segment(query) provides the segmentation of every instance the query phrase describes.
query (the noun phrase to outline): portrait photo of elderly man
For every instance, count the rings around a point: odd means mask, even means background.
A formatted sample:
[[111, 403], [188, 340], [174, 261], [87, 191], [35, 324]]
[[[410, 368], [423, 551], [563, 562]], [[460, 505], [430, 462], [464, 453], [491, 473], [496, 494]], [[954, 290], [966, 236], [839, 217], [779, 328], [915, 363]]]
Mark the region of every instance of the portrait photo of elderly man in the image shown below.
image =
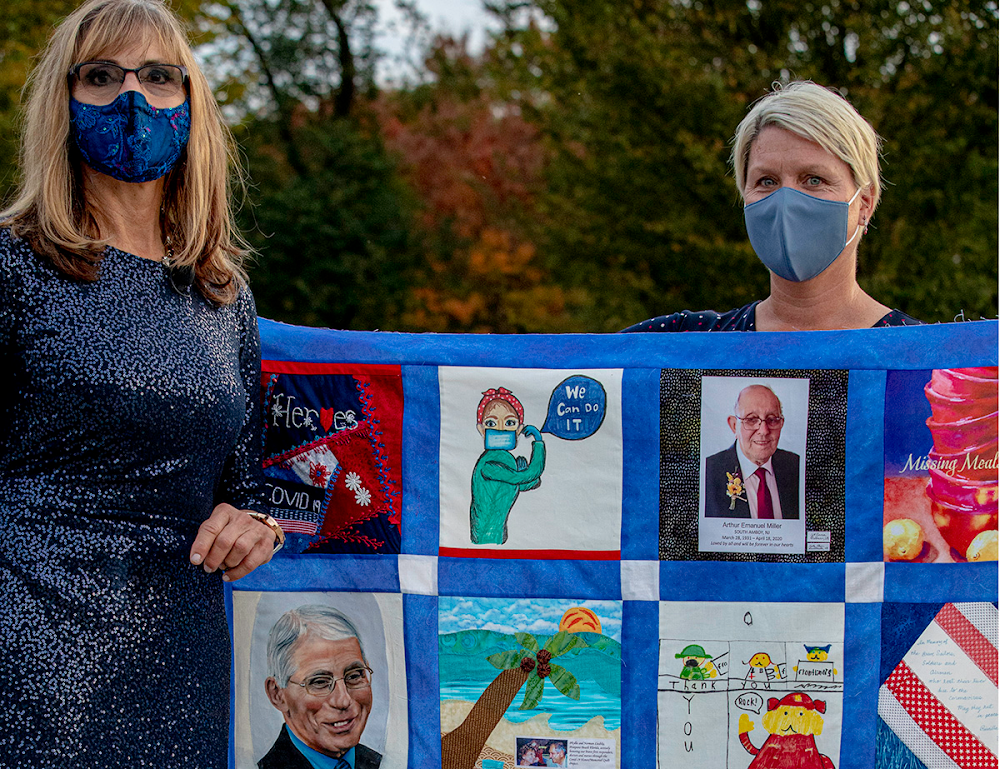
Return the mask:
[[785, 420], [781, 402], [771, 387], [761, 384], [749, 384], [740, 390], [732, 410], [726, 421], [735, 439], [728, 448], [706, 457], [704, 481], [704, 514], [706, 518], [728, 518], [792, 520], [800, 518], [800, 455], [778, 447]]
[[368, 663], [359, 633], [351, 619], [337, 608], [321, 605], [306, 605], [284, 612], [272, 627], [267, 640], [267, 674], [265, 688], [268, 700], [283, 715], [284, 723], [273, 745], [258, 763], [259, 769], [376, 769], [382, 762], [381, 754], [360, 743], [373, 705], [372, 676], [377, 674]]

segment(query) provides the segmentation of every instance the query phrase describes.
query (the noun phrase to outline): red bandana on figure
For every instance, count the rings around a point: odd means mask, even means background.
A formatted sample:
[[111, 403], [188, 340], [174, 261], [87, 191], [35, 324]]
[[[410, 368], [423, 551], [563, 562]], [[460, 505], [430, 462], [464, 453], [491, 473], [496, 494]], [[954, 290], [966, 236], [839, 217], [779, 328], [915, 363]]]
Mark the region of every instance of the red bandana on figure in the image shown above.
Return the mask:
[[768, 711], [762, 719], [764, 727], [770, 733], [761, 748], [755, 748], [748, 734], [754, 729], [754, 724], [744, 712], [739, 718], [739, 736], [742, 745], [754, 758], [748, 769], [836, 769], [830, 758], [818, 752], [814, 736], [822, 734], [823, 722], [822, 714], [826, 709], [825, 701], [813, 700], [805, 693], [792, 693], [781, 699], [772, 698], [768, 699]]
[[486, 407], [491, 403], [498, 400], [506, 402], [514, 409], [519, 421], [523, 424], [524, 420], [524, 411], [521, 403], [511, 391], [503, 387], [491, 388], [484, 392], [477, 409], [477, 424], [482, 424]]

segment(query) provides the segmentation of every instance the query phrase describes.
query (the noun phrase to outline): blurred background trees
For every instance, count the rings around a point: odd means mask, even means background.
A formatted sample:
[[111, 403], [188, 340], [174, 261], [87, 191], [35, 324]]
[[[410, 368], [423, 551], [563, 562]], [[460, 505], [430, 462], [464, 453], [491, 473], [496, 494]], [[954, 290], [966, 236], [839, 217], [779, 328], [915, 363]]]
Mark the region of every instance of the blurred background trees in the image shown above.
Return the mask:
[[[859, 258], [861, 282], [877, 299], [929, 321], [997, 315], [997, 111], [998, 15], [996, 3], [935, 0], [746, 0], [493, 0], [487, 4], [496, 21], [483, 50], [471, 54], [464, 40], [434, 35], [414, 3], [398, 0], [406, 34], [421, 42], [424, 55], [406, 78], [379, 79], [385, 60], [376, 43], [384, 6], [360, 0], [175, 0], [175, 7], [192, 23], [202, 60], [240, 143], [251, 181], [240, 223], [258, 251], [250, 271], [261, 315], [294, 323], [350, 328], [508, 332], [613, 331], [649, 316], [681, 309], [730, 309], [767, 293], [767, 275], [746, 240], [739, 197], [727, 169], [729, 138], [750, 104], [778, 81], [806, 78], [839, 88], [886, 139], [883, 171], [888, 184]], [[32, 57], [55, 21], [76, 4], [65, 0], [10, 0], [0, 50], [0, 194], [9, 191], [16, 178], [14, 128], [19, 89]]]

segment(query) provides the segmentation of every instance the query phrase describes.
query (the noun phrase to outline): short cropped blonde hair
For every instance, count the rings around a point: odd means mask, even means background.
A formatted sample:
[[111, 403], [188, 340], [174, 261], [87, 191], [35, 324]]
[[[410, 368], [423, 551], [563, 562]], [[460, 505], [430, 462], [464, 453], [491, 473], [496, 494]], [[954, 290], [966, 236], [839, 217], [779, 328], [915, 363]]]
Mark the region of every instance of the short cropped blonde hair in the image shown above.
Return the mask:
[[850, 166], [856, 183], [861, 186], [871, 186], [873, 190], [873, 211], [878, 204], [881, 194], [881, 185], [879, 158], [882, 140], [871, 126], [840, 93], [809, 81], [798, 81], [785, 85], [775, 84], [771, 92], [757, 101], [736, 129], [731, 158], [736, 183], [742, 197], [744, 194], [748, 161], [753, 142], [765, 127], [773, 125], [789, 131], [815, 143]]
[[241, 265], [247, 246], [234, 228], [230, 200], [230, 173], [241, 180], [232, 139], [208, 83], [197, 64], [180, 21], [162, 0], [88, 0], [58, 25], [28, 81], [20, 159], [21, 180], [16, 199], [0, 215], [0, 220], [17, 237], [24, 237], [37, 252], [50, 258], [57, 268], [74, 279], [96, 281], [101, 256], [107, 241], [102, 239], [95, 217], [84, 197], [79, 154], [72, 145], [69, 114], [70, 86], [69, 71], [74, 64], [107, 56], [139, 41], [156, 42], [170, 61], [187, 68], [191, 121], [190, 139], [177, 165], [165, 178], [161, 225], [173, 251], [173, 264], [194, 269], [196, 287], [205, 298], [218, 305], [232, 303], [247, 279]]

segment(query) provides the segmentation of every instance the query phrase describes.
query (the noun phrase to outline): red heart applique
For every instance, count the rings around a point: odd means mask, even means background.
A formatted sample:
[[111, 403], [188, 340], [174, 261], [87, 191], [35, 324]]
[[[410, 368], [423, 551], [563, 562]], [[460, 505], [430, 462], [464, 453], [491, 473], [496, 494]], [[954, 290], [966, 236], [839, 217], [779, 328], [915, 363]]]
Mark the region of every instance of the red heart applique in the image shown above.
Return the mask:
[[335, 412], [334, 408], [320, 408], [320, 422], [325, 431], [329, 432], [333, 423], [334, 414]]

